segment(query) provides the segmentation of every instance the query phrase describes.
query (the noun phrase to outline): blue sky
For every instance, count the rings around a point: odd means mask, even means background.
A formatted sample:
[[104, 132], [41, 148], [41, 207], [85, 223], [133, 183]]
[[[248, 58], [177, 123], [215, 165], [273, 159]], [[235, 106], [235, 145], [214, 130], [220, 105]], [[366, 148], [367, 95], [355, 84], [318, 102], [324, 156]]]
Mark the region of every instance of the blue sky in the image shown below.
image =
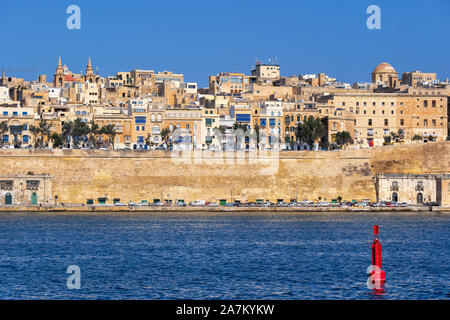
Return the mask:
[[[409, 1], [326, 1], [280, 0], [276, 1], [252, 0], [205, 1], [201, 0], [179, 1], [136, 0], [122, 1], [48, 1], [22, 0], [3, 2], [0, 12], [0, 65], [12, 71], [6, 73], [32, 80], [45, 73], [52, 80], [59, 54], [73, 72], [84, 70], [89, 57], [102, 76], [112, 75], [119, 71], [127, 71], [137, 68], [159, 71], [166, 70], [183, 73], [186, 81], [197, 81], [201, 87], [207, 85], [208, 75], [229, 71], [249, 72], [257, 57], [264, 62], [269, 58], [277, 57], [283, 75], [324, 72], [345, 82], [370, 81], [370, 74], [377, 64], [384, 61], [391, 63], [399, 73], [415, 70], [438, 73], [438, 78], [450, 77], [450, 0]], [[81, 9], [81, 30], [66, 29], [66, 7], [76, 3]], [[375, 4], [381, 8], [381, 30], [370, 30], [366, 28], [367, 6]]]

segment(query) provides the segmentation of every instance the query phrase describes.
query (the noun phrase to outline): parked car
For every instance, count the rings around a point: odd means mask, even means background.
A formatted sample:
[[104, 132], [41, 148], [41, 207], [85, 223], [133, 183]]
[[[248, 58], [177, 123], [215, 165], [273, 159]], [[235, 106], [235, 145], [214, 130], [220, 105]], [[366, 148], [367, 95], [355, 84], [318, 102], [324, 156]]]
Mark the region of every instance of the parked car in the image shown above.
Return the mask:
[[116, 202], [115, 204], [114, 202], [114, 206], [127, 206], [127, 204], [125, 203], [120, 202]]
[[365, 202], [359, 202], [355, 204], [355, 207], [368, 207], [368, 204]]
[[190, 202], [190, 205], [193, 206], [203, 206], [207, 203], [206, 202], [205, 200], [198, 200]]
[[210, 206], [218, 206], [218, 203], [216, 202], [209, 202], [205, 205]]
[[430, 206], [437, 206], [439, 205], [435, 202], [427, 202], [423, 205]]

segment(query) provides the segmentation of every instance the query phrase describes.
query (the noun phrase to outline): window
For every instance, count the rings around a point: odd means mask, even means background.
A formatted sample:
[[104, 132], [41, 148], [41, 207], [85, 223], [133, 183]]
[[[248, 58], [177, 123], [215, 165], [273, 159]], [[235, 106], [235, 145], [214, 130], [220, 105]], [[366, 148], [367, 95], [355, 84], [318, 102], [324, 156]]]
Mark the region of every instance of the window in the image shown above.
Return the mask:
[[30, 189], [35, 190], [39, 189], [39, 180], [27, 180], [26, 183], [26, 189]]
[[145, 131], [145, 126], [142, 126], [142, 131]]
[[136, 131], [139, 131], [139, 126], [136, 126]]
[[436, 120], [434, 119], [432, 119], [432, 126], [436, 126]]
[[424, 126], [428, 126], [428, 120], [426, 119], [424, 119]]
[[400, 125], [403, 126], [404, 126], [404, 119], [400, 119]]
[[138, 124], [145, 124], [146, 122], [146, 117], [144, 116], [139, 116], [135, 117], [135, 123]]
[[368, 119], [368, 125], [371, 126], [372, 126], [372, 119]]
[[388, 126], [388, 119], [384, 119], [384, 125], [387, 126]]
[[23, 143], [28, 143], [29, 141], [29, 136], [28, 135], [24, 135], [23, 138]]

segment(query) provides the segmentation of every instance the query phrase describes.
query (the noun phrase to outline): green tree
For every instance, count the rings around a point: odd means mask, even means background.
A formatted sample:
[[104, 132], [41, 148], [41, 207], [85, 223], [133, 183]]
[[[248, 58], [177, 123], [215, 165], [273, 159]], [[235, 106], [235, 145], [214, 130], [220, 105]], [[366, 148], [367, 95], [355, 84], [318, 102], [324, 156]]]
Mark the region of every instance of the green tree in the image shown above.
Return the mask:
[[3, 146], [4, 144], [3, 136], [9, 131], [9, 127], [7, 121], [1, 121], [0, 124], [0, 146]]
[[236, 130], [240, 129], [244, 131], [244, 134], [248, 129], [248, 125], [246, 124], [239, 123], [235, 122], [233, 125], [233, 128], [236, 132]]
[[296, 132], [296, 137], [299, 142], [307, 143], [311, 148], [315, 142], [325, 136], [326, 132], [325, 126], [324, 126], [319, 117], [315, 118], [313, 116], [309, 116], [306, 121], [297, 125]]
[[100, 131], [101, 134], [104, 134], [108, 136], [108, 145], [112, 145], [114, 151], [114, 138], [116, 135], [115, 126], [112, 124], [108, 124], [104, 126], [103, 126]]
[[64, 144], [68, 142], [68, 141], [72, 135], [72, 129], [73, 131], [74, 124], [70, 119], [69, 121], [64, 123], [62, 127], [62, 131], [61, 135]]
[[29, 130], [34, 137], [35, 145], [35, 147], [41, 147], [41, 149], [44, 145], [45, 137], [50, 138], [50, 132], [51, 124], [47, 123], [46, 120], [40, 120], [38, 126], [31, 125], [29, 129]]
[[22, 136], [23, 132], [25, 126], [22, 124], [18, 125], [10, 125], [9, 128], [10, 133], [12, 134], [14, 138], [13, 142], [15, 147], [20, 147], [20, 146], [22, 143], [22, 139], [18, 138]]
[[260, 128], [258, 124], [257, 123], [254, 127], [254, 131], [256, 136], [256, 140], [257, 150], [259, 150], [260, 136]]
[[342, 202], [342, 198], [343, 197], [339, 196], [338, 195], [337, 200], [340, 204]]
[[78, 147], [78, 145], [83, 138], [84, 137], [88, 136], [90, 132], [90, 128], [89, 125], [80, 118], [78, 118], [73, 122], [73, 126], [72, 130], [71, 135], [73, 139], [73, 142], [76, 147]]
[[166, 128], [162, 129], [160, 133], [162, 141], [163, 142], [165, 142], [169, 137], [171, 132], [170, 132], [169, 128]]
[[89, 143], [95, 148], [97, 145], [97, 137], [99, 133], [100, 135], [100, 129], [97, 123], [93, 120], [90, 123], [89, 133], [88, 136], [89, 136], [88, 139]]
[[414, 141], [421, 141], [422, 139], [423, 138], [419, 135], [415, 134], [412, 139]]
[[336, 135], [336, 143], [341, 146], [343, 146], [349, 144], [353, 144], [353, 140], [350, 133], [346, 131], [341, 131], [343, 132], [337, 132]]
[[63, 145], [63, 141], [61, 137], [58, 133], [55, 132], [50, 135], [50, 139], [52, 140], [53, 144], [53, 148], [58, 148], [62, 146]]

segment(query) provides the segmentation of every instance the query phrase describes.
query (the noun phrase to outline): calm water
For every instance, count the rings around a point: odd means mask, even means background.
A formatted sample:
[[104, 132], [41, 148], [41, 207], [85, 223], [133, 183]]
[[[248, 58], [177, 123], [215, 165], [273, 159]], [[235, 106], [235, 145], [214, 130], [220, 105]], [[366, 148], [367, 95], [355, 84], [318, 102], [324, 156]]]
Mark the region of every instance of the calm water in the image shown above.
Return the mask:
[[[245, 215], [193, 214], [171, 214], [73, 215], [0, 213], [0, 299], [292, 299], [449, 299], [449, 238], [450, 216], [441, 214], [335, 214], [251, 214]], [[386, 272], [387, 290], [383, 295], [374, 295], [366, 287], [366, 270], [370, 263], [370, 248], [373, 224], [379, 224], [383, 249], [383, 268]], [[69, 290], [66, 286], [68, 265], [78, 265], [81, 269], [81, 290]]]

